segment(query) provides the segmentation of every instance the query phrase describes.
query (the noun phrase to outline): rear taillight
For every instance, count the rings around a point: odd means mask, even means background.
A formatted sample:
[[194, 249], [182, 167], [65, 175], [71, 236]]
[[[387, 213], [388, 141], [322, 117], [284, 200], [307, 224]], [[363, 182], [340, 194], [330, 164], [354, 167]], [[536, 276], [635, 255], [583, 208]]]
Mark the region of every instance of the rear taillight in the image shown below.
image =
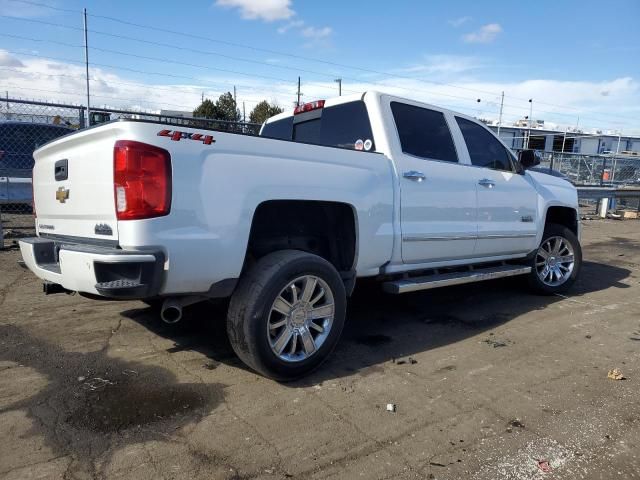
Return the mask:
[[169, 214], [171, 203], [171, 163], [169, 151], [150, 145], [133, 141], [120, 140], [116, 142], [114, 149], [114, 190], [116, 211], [118, 220], [146, 219]]

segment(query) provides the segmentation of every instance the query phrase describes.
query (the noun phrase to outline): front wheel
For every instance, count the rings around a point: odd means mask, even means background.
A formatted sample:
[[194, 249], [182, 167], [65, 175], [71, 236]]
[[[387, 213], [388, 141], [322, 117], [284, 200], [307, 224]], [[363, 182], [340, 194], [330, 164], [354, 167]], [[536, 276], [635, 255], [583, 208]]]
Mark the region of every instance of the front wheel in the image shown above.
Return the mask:
[[344, 285], [336, 269], [328, 262], [319, 256], [295, 250], [284, 250], [269, 254], [257, 261], [242, 277], [231, 299], [227, 320], [227, 330], [232, 347], [241, 360], [251, 368], [268, 377], [282, 382], [302, 377], [320, 365], [329, 355], [337, 343], [344, 324], [346, 300]]
[[529, 276], [529, 284], [536, 292], [549, 295], [567, 291], [574, 283], [579, 273], [582, 262], [582, 253], [580, 244], [574, 233], [566, 227], [558, 224], [549, 224], [545, 228], [541, 243], [533, 257], [531, 264], [532, 270]]

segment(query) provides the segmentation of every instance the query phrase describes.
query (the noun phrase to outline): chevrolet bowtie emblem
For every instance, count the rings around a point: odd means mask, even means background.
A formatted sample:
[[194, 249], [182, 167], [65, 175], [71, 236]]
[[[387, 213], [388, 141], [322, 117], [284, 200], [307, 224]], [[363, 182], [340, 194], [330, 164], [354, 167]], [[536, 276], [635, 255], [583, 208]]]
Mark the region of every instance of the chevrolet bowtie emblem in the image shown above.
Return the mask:
[[69, 197], [69, 190], [68, 190], [63, 187], [59, 187], [57, 191], [56, 192], [56, 200], [60, 202], [61, 203], [65, 203], [66, 201]]

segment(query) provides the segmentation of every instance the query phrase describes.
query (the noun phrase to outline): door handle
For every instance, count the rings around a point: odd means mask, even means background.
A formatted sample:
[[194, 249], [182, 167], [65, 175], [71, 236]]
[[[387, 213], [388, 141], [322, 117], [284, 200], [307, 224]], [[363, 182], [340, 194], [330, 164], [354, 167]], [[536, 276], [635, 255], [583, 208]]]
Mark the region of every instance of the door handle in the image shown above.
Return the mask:
[[420, 182], [425, 181], [426, 177], [422, 172], [416, 171], [408, 171], [403, 173], [403, 177], [410, 180]]
[[495, 187], [495, 182], [491, 181], [493, 180], [488, 179], [484, 178], [486, 179], [482, 179], [477, 183], [480, 185], [490, 189]]

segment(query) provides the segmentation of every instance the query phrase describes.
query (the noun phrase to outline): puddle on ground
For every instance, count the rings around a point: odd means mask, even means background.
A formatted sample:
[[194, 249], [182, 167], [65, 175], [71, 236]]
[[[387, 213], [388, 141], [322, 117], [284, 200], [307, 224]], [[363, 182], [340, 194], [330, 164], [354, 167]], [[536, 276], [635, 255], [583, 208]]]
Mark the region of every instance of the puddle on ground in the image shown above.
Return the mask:
[[180, 385], [116, 384], [107, 386], [100, 391], [83, 391], [77, 401], [76, 406], [69, 414], [66, 419], [67, 423], [79, 429], [103, 433], [119, 432], [132, 428], [141, 428], [157, 422], [172, 421], [177, 421], [183, 418], [192, 418], [194, 413], [212, 405], [214, 399], [201, 388], [191, 385]]

